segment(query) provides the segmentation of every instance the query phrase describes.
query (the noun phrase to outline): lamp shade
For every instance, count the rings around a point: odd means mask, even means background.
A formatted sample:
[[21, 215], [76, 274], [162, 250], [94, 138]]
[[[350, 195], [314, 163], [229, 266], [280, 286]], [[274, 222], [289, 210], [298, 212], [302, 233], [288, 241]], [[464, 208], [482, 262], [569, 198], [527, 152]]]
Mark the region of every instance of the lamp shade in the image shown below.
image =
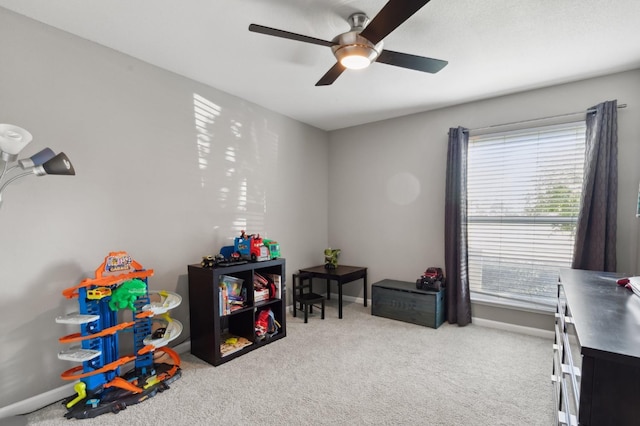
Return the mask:
[[2, 159], [6, 161], [14, 161], [17, 155], [33, 138], [31, 134], [26, 130], [17, 126], [9, 124], [0, 124], [0, 151], [2, 151]]
[[33, 168], [33, 172], [38, 176], [47, 175], [75, 175], [75, 171], [70, 161], [64, 152], [62, 152], [40, 165], [38, 165]]
[[40, 165], [51, 159], [55, 156], [55, 152], [47, 147], [30, 157], [30, 158], [18, 160], [19, 166], [23, 169]]

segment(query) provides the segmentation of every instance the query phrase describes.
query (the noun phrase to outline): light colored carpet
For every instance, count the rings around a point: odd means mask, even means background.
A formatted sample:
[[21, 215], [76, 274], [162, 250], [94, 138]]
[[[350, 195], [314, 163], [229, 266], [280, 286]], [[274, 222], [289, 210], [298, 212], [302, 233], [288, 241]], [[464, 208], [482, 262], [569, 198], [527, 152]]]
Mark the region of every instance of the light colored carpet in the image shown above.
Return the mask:
[[171, 385], [170, 389], [117, 414], [109, 413], [87, 420], [68, 420], [64, 418], [65, 409], [57, 403], [25, 416], [27, 424], [38, 425], [112, 425], [123, 426], [160, 424], [175, 425], [454, 425], [553, 425], [554, 413], [551, 381], [552, 342], [546, 339], [472, 325], [461, 327], [444, 323], [438, 330], [369, 315], [370, 309], [354, 303], [345, 304], [343, 320], [338, 319], [335, 301], [329, 301], [325, 321], [316, 314], [305, 325], [300, 314], [296, 319], [289, 313], [287, 319], [287, 337], [218, 367], [213, 367], [190, 354], [182, 356], [182, 377]]

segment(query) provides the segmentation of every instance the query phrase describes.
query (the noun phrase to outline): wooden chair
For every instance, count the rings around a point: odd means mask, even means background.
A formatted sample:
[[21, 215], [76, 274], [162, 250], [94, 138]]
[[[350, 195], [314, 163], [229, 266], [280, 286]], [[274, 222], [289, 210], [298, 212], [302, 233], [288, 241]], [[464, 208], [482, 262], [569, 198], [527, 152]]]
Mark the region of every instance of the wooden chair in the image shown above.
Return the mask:
[[294, 307], [293, 311], [293, 315], [295, 318], [298, 308], [304, 312], [304, 322], [308, 323], [308, 314], [313, 312], [313, 307], [320, 308], [321, 310], [321, 319], [324, 319], [325, 315], [325, 299], [323, 295], [313, 293], [312, 284], [312, 277], [306, 274], [293, 273], [293, 303]]

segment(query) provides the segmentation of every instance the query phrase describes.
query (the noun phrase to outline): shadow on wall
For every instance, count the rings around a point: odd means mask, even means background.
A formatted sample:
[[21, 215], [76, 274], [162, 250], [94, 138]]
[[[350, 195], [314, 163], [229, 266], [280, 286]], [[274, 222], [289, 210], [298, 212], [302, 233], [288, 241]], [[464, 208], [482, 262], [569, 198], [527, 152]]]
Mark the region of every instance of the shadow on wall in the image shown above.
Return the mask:
[[[78, 277], [83, 275], [81, 268], [74, 262], [44, 268], [35, 280], [29, 283], [24, 283], [20, 292], [13, 289], [1, 299], [0, 308], [3, 330], [0, 336], [0, 365], [2, 365], [2, 380], [0, 380], [0, 407], [10, 404], [65, 384], [58, 375], [70, 367], [68, 363], [57, 359], [57, 351], [62, 349], [57, 339], [66, 334], [66, 329], [55, 322], [56, 317], [78, 309], [77, 302], [65, 299], [62, 293], [62, 289], [75, 285], [75, 281], [69, 279], [70, 276]], [[53, 371], [55, 374], [41, 376], [41, 371]], [[25, 315], [31, 315], [31, 320], [24, 322]], [[44, 306], [53, 308], [43, 310]]]
[[[32, 320], [4, 333], [2, 338], [3, 354], [2, 364], [3, 376], [0, 382], [0, 406], [10, 405], [14, 403], [31, 397], [38, 393], [62, 386], [67, 383], [60, 378], [59, 374], [70, 368], [70, 363], [58, 359], [56, 349], [63, 350], [62, 345], [58, 342], [59, 337], [71, 333], [66, 328], [55, 323], [55, 318], [61, 314], [68, 303], [60, 294], [60, 307], [55, 309], [47, 310], [35, 315]], [[49, 371], [53, 374], [41, 375], [41, 371]]]
[[215, 235], [214, 248], [226, 245], [243, 230], [253, 233], [265, 234], [268, 229], [266, 214], [269, 210], [269, 194], [276, 189], [276, 175], [278, 168], [278, 135], [268, 130], [266, 119], [263, 124], [257, 123], [251, 115], [251, 107], [234, 112], [244, 116], [230, 116], [220, 105], [194, 92], [193, 96], [198, 164], [200, 172], [200, 186], [205, 192], [211, 211], [215, 211], [217, 223], [213, 225], [216, 234], [219, 230], [225, 235]]

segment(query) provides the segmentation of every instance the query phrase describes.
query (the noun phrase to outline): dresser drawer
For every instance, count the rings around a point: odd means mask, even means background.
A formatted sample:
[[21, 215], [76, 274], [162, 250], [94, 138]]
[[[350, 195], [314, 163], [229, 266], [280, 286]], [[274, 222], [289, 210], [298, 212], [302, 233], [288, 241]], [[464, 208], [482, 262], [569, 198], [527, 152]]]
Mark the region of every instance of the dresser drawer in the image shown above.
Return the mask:
[[558, 284], [557, 310], [555, 316], [555, 336], [553, 348], [553, 367], [552, 380], [554, 384], [555, 402], [557, 409], [557, 421], [559, 425], [578, 426], [578, 417], [580, 393], [580, 384], [581, 374], [580, 370], [581, 356], [574, 330], [572, 317], [566, 301], [562, 284]]

